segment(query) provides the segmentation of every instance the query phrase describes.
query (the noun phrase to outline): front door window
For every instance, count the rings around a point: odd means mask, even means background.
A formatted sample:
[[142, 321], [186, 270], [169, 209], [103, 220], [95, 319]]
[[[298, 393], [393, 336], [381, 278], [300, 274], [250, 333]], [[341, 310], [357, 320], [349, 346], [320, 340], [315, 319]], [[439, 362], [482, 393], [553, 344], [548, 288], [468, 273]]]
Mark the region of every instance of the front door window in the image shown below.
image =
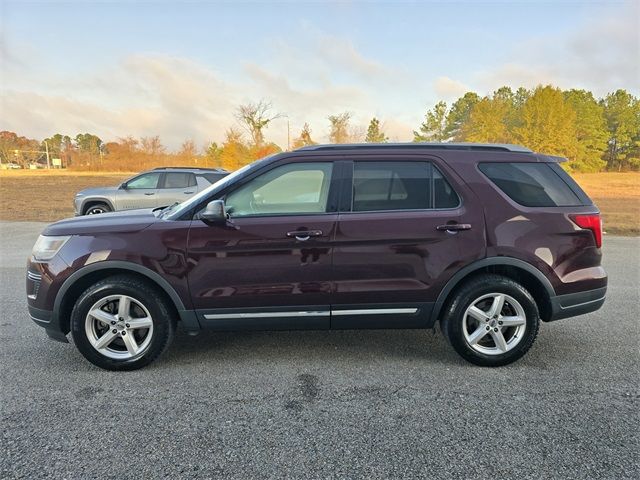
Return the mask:
[[327, 203], [331, 178], [332, 162], [315, 162], [313, 163], [301, 163], [284, 165], [276, 168], [252, 180], [228, 195], [225, 201], [227, 211], [232, 218], [251, 216], [280, 215], [292, 215], [322, 213], [327, 212]]

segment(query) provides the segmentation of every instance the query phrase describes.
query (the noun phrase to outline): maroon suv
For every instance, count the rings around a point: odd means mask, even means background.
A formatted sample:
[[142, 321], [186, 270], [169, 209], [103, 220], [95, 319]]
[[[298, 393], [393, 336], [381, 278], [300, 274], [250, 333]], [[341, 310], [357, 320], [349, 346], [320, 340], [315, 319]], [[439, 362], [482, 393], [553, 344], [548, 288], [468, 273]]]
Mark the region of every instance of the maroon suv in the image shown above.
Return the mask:
[[463, 358], [478, 365], [503, 366], [523, 356], [534, 342], [540, 323], [596, 311], [605, 301], [607, 277], [601, 265], [602, 230], [598, 208], [558, 164], [560, 159], [511, 145], [449, 144], [385, 144], [381, 145], [319, 145], [267, 157], [237, 171], [179, 205], [67, 219], [48, 226], [38, 240], [28, 263], [27, 292], [30, 315], [52, 338], [66, 342], [70, 331], [79, 350], [91, 362], [105, 369], [126, 370], [142, 367], [157, 358], [169, 345], [179, 320], [184, 330], [295, 329], [432, 328], [438, 320], [447, 339]]

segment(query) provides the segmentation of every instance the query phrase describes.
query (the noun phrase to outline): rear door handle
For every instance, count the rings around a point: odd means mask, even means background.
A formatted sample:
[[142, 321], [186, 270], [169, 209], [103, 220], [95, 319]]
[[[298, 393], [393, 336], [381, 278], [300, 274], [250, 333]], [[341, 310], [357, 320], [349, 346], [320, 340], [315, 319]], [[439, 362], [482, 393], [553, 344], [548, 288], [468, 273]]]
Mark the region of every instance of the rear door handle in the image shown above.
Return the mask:
[[192, 194], [195, 192], [191, 191], [186, 191], [182, 193], [186, 194]]
[[297, 241], [305, 241], [312, 237], [320, 237], [324, 233], [320, 230], [299, 230], [297, 231], [287, 232], [286, 236], [289, 238], [295, 237]]
[[439, 231], [445, 231], [454, 232], [459, 231], [468, 230], [472, 229], [470, 224], [447, 224], [445, 225], [440, 225], [435, 228]]
[[154, 192], [147, 192], [145, 193], [144, 194], [144, 195], [149, 196], [153, 195], [156, 193]]

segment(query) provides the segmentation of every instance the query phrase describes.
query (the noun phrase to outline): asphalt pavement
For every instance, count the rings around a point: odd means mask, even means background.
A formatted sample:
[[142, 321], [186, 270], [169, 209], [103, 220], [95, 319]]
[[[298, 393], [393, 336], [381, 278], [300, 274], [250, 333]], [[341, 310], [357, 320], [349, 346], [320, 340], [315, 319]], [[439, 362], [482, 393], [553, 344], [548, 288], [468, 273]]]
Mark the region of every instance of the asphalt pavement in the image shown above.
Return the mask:
[[73, 346], [52, 341], [27, 316], [24, 288], [25, 260], [43, 224], [0, 222], [0, 419], [0, 478], [282, 478], [303, 479], [328, 478], [509, 478], [616, 479], [640, 477], [640, 297], [640, 238], [605, 237], [604, 264], [610, 276], [608, 300], [598, 313], [542, 325], [538, 339], [529, 353], [516, 364], [498, 369], [479, 368], [460, 360], [438, 331], [363, 331], [203, 333], [194, 338], [180, 332], [164, 357], [140, 371], [120, 373], [103, 371], [86, 362]]

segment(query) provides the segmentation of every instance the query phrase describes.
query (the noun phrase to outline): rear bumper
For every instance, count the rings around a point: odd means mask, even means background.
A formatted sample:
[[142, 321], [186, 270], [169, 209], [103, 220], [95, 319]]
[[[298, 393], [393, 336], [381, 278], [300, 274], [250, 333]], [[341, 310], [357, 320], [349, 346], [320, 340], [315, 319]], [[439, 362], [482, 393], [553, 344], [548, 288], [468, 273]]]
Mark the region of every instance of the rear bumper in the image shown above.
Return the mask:
[[598, 310], [605, 302], [607, 286], [597, 289], [551, 297], [552, 314], [548, 321], [552, 321], [581, 315]]

